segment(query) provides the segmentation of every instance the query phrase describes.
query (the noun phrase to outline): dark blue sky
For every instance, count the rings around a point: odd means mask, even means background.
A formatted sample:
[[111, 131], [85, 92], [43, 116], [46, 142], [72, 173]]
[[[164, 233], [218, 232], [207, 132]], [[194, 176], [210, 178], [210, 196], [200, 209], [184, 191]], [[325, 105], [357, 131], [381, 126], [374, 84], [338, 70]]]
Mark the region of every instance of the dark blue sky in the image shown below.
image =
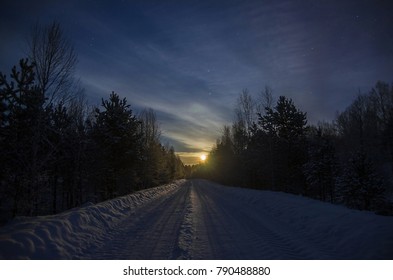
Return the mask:
[[246, 1], [58, 1], [38, 1], [2, 0], [0, 23], [0, 71], [7, 73], [27, 51], [26, 42], [32, 27], [37, 20], [44, 24], [58, 20], [75, 47], [79, 58], [76, 75], [80, 77], [91, 104], [99, 104], [101, 98], [113, 91], [125, 96], [136, 112], [144, 107], [151, 107], [156, 111], [163, 131], [164, 140], [175, 146], [175, 150], [189, 156], [210, 150], [220, 132], [221, 127], [233, 121], [233, 110], [238, 94], [246, 87], [256, 96], [266, 85], [271, 87], [275, 96], [284, 95], [293, 99], [296, 105], [308, 113], [309, 121], [313, 123], [319, 120], [332, 120], [337, 112], [349, 105], [359, 91], [368, 92], [378, 79], [393, 83], [393, 2], [372, 0], [358, 1]]

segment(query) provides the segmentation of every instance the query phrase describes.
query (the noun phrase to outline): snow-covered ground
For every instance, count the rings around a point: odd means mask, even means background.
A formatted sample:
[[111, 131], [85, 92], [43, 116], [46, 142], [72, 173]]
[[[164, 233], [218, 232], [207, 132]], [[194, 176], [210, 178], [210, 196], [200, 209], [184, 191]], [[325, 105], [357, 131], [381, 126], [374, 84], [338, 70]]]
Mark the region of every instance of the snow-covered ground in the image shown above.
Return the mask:
[[299, 196], [275, 192], [254, 190], [222, 186], [205, 180], [180, 180], [175, 183], [143, 191], [105, 202], [74, 209], [57, 215], [31, 218], [19, 218], [0, 229], [0, 258], [11, 259], [210, 259], [393, 259], [393, 217], [378, 216], [370, 212], [353, 210]]

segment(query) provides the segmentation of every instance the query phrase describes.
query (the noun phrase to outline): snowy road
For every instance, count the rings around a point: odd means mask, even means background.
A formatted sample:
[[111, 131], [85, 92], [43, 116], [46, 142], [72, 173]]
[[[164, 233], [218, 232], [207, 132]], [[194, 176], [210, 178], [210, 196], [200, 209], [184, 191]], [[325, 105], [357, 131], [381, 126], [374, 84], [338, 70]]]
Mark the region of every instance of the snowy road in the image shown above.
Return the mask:
[[298, 196], [282, 193], [227, 187], [203, 180], [183, 180], [173, 184], [152, 189], [95, 205], [74, 209], [58, 215], [18, 220], [0, 230], [0, 258], [13, 259], [25, 258], [42, 259], [60, 259], [64, 258], [83, 259], [393, 259], [393, 217], [382, 217], [370, 212], [361, 212]]
[[297, 224], [284, 223], [272, 212], [261, 203], [250, 203], [250, 195], [246, 195], [247, 199], [240, 199], [238, 192], [256, 191], [224, 187], [204, 180], [193, 180], [187, 182], [170, 195], [141, 208], [137, 220], [132, 217], [126, 220], [114, 231], [109, 236], [104, 246], [83, 257], [91, 259], [234, 259], [332, 259], [351, 258], [351, 252], [332, 251], [331, 239], [321, 240], [321, 235], [312, 236]]

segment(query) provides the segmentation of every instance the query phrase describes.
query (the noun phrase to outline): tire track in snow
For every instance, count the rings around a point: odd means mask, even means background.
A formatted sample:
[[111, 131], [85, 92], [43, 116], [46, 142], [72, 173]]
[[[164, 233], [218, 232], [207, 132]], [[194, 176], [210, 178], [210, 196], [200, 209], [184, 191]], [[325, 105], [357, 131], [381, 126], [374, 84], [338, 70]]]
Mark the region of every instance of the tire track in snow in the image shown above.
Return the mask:
[[331, 259], [340, 258], [326, 247], [304, 232], [278, 220], [271, 214], [269, 210], [258, 202], [252, 203], [242, 200], [229, 188], [202, 180], [189, 180], [167, 196], [159, 199], [137, 208], [135, 213], [122, 223], [107, 239], [106, 245], [92, 253], [88, 258], [107, 259]]
[[202, 191], [199, 181], [194, 181], [194, 189], [197, 198], [197, 202], [199, 205], [197, 215], [199, 218], [198, 222], [195, 226], [197, 229], [197, 241], [193, 249], [193, 255], [195, 259], [242, 259], [246, 257], [245, 249], [237, 241], [239, 228], [233, 225], [233, 224], [216, 200], [211, 197], [211, 193]]
[[230, 193], [225, 188], [206, 181], [198, 180], [188, 181], [168, 196], [137, 209], [136, 213], [123, 222], [107, 239], [106, 245], [92, 253], [88, 258], [105, 259], [306, 259], [311, 258], [317, 254], [311, 251], [308, 245], [301, 244], [298, 234], [286, 226], [272, 220], [267, 213], [257, 213], [258, 207], [244, 203]]

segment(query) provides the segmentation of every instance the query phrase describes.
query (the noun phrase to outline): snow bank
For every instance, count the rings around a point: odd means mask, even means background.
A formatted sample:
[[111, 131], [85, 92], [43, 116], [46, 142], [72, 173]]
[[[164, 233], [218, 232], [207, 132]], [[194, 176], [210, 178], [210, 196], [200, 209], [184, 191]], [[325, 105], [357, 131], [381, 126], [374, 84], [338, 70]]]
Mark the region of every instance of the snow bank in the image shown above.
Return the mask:
[[137, 192], [133, 194], [96, 204], [90, 204], [83, 207], [72, 209], [56, 215], [35, 217], [20, 217], [15, 219], [2, 228], [0, 228], [0, 259], [69, 259], [78, 258], [91, 246], [96, 246], [103, 242], [105, 235], [113, 229], [119, 222], [135, 213], [136, 209], [140, 206], [171, 193], [184, 183], [184, 180], [180, 180], [174, 183]]

